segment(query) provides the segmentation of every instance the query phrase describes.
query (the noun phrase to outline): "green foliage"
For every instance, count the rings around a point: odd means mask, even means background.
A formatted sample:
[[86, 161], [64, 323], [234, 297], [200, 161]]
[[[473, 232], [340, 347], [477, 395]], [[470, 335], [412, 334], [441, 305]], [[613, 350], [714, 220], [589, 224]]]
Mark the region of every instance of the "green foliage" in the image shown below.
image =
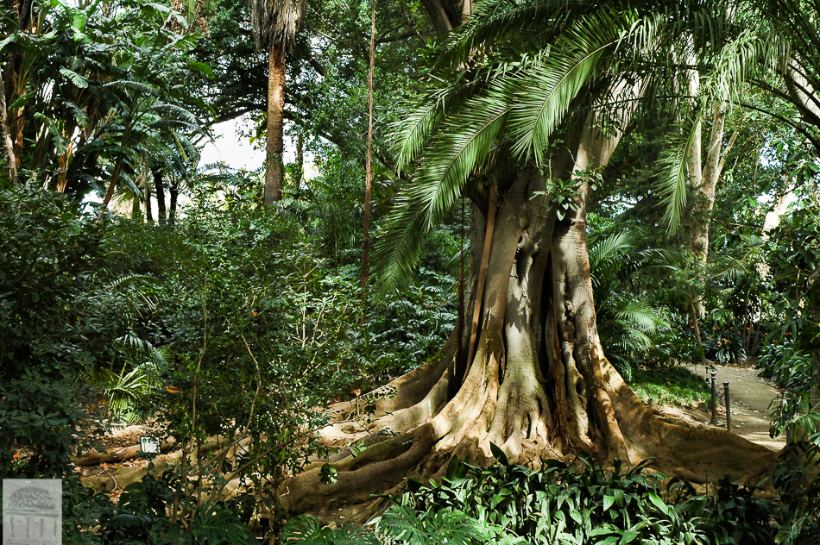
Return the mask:
[[11, 60], [6, 70], [16, 78], [7, 101], [19, 113], [14, 125], [22, 136], [19, 167], [21, 179], [76, 194], [84, 194], [90, 189], [104, 191], [111, 182], [127, 193], [138, 196], [145, 163], [164, 169], [186, 168], [197, 153], [190, 138], [201, 131], [201, 119], [207, 111], [204, 102], [188, 90], [189, 81], [204, 68], [190, 57], [198, 39], [196, 33], [183, 34], [172, 31], [168, 23], [174, 19], [177, 30], [187, 27], [187, 21], [164, 5], [147, 1], [125, 2], [116, 9], [110, 9], [100, 2], [75, 3], [58, 1], [32, 3], [30, 17], [20, 20], [18, 14], [9, 11], [0, 24], [8, 37], [2, 43], [3, 57]]
[[[86, 336], [107, 326], [94, 320], [93, 311], [73, 305], [76, 289], [90, 281], [100, 249], [101, 225], [91, 223], [79, 213], [75, 204], [65, 198], [45, 193], [30, 193], [24, 190], [0, 191], [0, 308], [4, 319], [0, 321], [0, 425], [4, 435], [4, 447], [0, 453], [0, 468], [4, 475], [45, 475], [61, 472], [67, 465], [76, 427], [87, 416], [82, 408], [82, 390], [75, 381], [79, 373], [96, 359], [84, 342]], [[12, 459], [22, 449], [32, 454]]]
[[591, 272], [596, 299], [599, 334], [608, 357], [627, 381], [631, 380], [633, 372], [632, 363], [646, 364], [650, 350], [655, 348], [655, 339], [671, 330], [666, 310], [657, 308], [650, 303], [651, 292], [648, 281], [658, 270], [668, 267], [669, 255], [666, 251], [651, 248], [637, 250], [633, 233], [625, 230], [613, 232], [614, 224], [598, 225], [599, 218], [593, 217], [593, 225], [600, 229], [590, 246], [589, 252]]
[[405, 505], [394, 505], [384, 513], [378, 522], [378, 531], [385, 545], [434, 545], [442, 543], [457, 545], [513, 545], [519, 543], [527, 543], [524, 539], [511, 534], [502, 526], [492, 524], [479, 518], [474, 518], [462, 511], [445, 508], [441, 510], [417, 512]]
[[630, 386], [641, 399], [652, 404], [678, 406], [682, 407], [705, 406], [710, 397], [710, 391], [702, 377], [698, 376], [686, 369], [678, 367], [669, 367], [635, 371], [630, 381]]
[[399, 505], [427, 513], [442, 510], [461, 510], [478, 521], [503, 527], [511, 534], [534, 544], [628, 543], [649, 540], [655, 543], [707, 543], [695, 520], [688, 519], [681, 509], [662, 500], [659, 479], [642, 474], [643, 465], [625, 472], [618, 463], [611, 473], [583, 459], [576, 466], [555, 462], [545, 462], [539, 470], [505, 464], [484, 469], [457, 462], [451, 463], [446, 477], [440, 483], [432, 482], [428, 486], [411, 485], [410, 491], [401, 498]]
[[299, 516], [291, 519], [283, 529], [280, 539], [283, 544], [302, 545], [376, 545], [380, 543], [373, 534], [364, 529], [352, 525], [348, 525], [334, 529], [322, 526], [317, 519], [307, 516]]
[[820, 370], [815, 357], [799, 348], [794, 341], [787, 340], [782, 344], [769, 344], [763, 349], [759, 362], [764, 374], [775, 382], [781, 390], [780, 397], [773, 402], [773, 419], [771, 432], [774, 437], [788, 430], [800, 435], [817, 436], [820, 432], [820, 409], [816, 406], [817, 400], [812, 398], [814, 389], [820, 381]]
[[450, 543], [467, 545], [558, 544], [617, 544], [622, 543], [748, 545], [775, 543], [813, 543], [818, 522], [816, 510], [817, 488], [794, 488], [802, 477], [791, 471], [779, 474], [776, 483], [785, 501], [784, 505], [773, 502], [757, 489], [720, 479], [708, 494], [699, 493], [687, 482], [672, 478], [664, 487], [662, 475], [644, 473], [644, 463], [626, 471], [618, 462], [609, 470], [583, 458], [571, 464], [556, 461], [544, 462], [538, 470], [508, 464], [498, 448], [500, 465], [482, 468], [452, 460], [442, 480], [424, 485], [411, 481], [406, 492], [382, 515], [367, 525], [374, 526], [374, 534], [353, 526], [338, 528], [323, 527], [315, 518], [297, 517], [288, 523], [283, 534], [292, 545], [343, 543], [382, 543], [386, 545], [420, 545]]
[[[244, 522], [224, 502], [206, 502], [200, 505], [192, 506], [194, 514], [186, 525], [173, 514], [169, 517], [166, 510], [174, 508], [183, 509], [177, 501], [181, 496], [175, 496], [173, 490], [180, 485], [166, 474], [159, 480], [149, 476], [125, 489], [116, 507], [109, 508], [100, 519], [102, 543], [113, 545], [147, 544], [156, 545], [169, 543], [191, 545], [248, 545], [256, 541]], [[182, 502], [192, 503], [193, 499], [182, 496]]]

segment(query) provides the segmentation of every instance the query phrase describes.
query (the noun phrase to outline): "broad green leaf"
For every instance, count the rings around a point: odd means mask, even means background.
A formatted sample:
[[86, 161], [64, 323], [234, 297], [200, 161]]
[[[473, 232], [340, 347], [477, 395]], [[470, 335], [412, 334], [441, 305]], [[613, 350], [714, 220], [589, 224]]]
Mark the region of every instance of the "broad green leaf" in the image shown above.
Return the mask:
[[76, 86], [83, 89], [88, 87], [88, 80], [79, 74], [67, 68], [64, 67], [59, 70], [61, 74], [72, 82]]

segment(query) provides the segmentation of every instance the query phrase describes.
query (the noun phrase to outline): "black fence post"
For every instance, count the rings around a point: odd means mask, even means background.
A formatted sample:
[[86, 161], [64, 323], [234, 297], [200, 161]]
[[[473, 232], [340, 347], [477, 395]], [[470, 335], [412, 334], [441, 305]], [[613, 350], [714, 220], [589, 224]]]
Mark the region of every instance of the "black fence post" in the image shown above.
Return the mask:
[[717, 412], [717, 389], [716, 374], [716, 370], [712, 369], [710, 373], [711, 397], [710, 410], [711, 408], [711, 414], [710, 425], [718, 425]]
[[731, 418], [730, 395], [730, 382], [723, 382], [724, 391], [726, 414], [726, 426], [728, 431], [731, 431]]

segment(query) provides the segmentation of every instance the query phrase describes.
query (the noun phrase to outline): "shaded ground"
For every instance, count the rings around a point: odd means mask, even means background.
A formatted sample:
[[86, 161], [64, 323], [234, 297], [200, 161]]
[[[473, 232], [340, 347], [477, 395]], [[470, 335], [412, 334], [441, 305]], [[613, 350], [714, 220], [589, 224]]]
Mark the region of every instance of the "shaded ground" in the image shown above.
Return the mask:
[[[719, 396], [718, 409], [718, 426], [725, 427], [725, 414], [723, 397], [723, 382], [730, 381], [730, 389], [732, 416], [732, 432], [774, 451], [778, 451], [785, 446], [785, 438], [769, 438], [769, 406], [778, 394], [777, 389], [758, 375], [756, 368], [716, 365]], [[710, 418], [707, 404], [700, 402], [708, 397], [698, 383], [695, 387], [680, 378], [668, 377], [667, 381], [646, 392], [662, 406], [658, 407], [661, 412], [677, 419], [708, 425]], [[162, 435], [152, 424], [112, 428], [102, 439], [101, 449], [110, 452], [139, 443], [140, 435]], [[83, 476], [113, 475], [124, 467], [134, 468], [146, 465], [148, 461], [141, 456], [124, 461], [77, 468], [78, 473]], [[706, 371], [703, 365], [690, 365], [685, 368], [698, 377], [706, 378]], [[687, 404], [692, 403], [687, 407], [664, 406], [666, 403]], [[118, 488], [110, 493], [115, 500], [121, 492]], [[651, 380], [643, 385], [644, 389], [652, 387]], [[665, 401], [663, 395], [670, 397]]]
[[[768, 381], [758, 376], [756, 368], [748, 367], [716, 365], [719, 399], [719, 426], [725, 426], [725, 411], [723, 407], [723, 382], [730, 382], [730, 389], [732, 432], [777, 452], [785, 446], [785, 436], [772, 439], [769, 435], [770, 418], [769, 413], [769, 406], [779, 393]], [[709, 412], [697, 410], [686, 410], [690, 417], [703, 423], [709, 423]], [[691, 365], [686, 368], [701, 377], [706, 377], [706, 369], [701, 365]]]

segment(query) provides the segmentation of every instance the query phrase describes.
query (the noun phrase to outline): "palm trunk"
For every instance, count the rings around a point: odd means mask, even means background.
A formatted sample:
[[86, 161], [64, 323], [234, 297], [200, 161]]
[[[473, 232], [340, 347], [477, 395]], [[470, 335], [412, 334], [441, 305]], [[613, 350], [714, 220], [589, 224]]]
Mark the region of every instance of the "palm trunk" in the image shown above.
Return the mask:
[[304, 180], [304, 139], [303, 132], [300, 128], [297, 132], [296, 141], [296, 174], [295, 176], [297, 185], [301, 188]]
[[146, 223], [153, 224], [154, 220], [152, 211], [151, 198], [151, 187], [146, 178], [144, 186], [144, 195], [145, 217]]
[[[125, 152], [121, 151], [116, 160], [110, 181], [102, 202], [102, 209], [106, 209], [114, 195], [114, 193], [119, 182], [125, 158]], [[122, 148], [127, 148], [130, 142], [130, 137], [132, 129], [131, 120], [128, 120], [121, 144]]]
[[124, 157], [121, 153], [116, 159], [111, 178], [102, 202], [102, 209], [106, 209], [108, 206], [113, 196], [120, 177], [124, 159]]
[[370, 222], [371, 218], [372, 176], [373, 134], [374, 88], [375, 54], [376, 26], [376, 0], [371, 0], [371, 30], [369, 54], [368, 91], [368, 123], [365, 177], [364, 210], [364, 226], [361, 286], [362, 316], [364, 318], [367, 301], [367, 285], [369, 277]]
[[158, 221], [159, 225], [165, 225], [167, 217], [166, 212], [166, 207], [164, 185], [162, 173], [159, 169], [155, 168], [152, 171], [157, 200], [158, 212]]
[[281, 199], [284, 169], [283, 162], [283, 132], [286, 55], [284, 45], [276, 44], [271, 47], [269, 55], [268, 101], [266, 147], [266, 172], [264, 194], [264, 202], [267, 207]]

